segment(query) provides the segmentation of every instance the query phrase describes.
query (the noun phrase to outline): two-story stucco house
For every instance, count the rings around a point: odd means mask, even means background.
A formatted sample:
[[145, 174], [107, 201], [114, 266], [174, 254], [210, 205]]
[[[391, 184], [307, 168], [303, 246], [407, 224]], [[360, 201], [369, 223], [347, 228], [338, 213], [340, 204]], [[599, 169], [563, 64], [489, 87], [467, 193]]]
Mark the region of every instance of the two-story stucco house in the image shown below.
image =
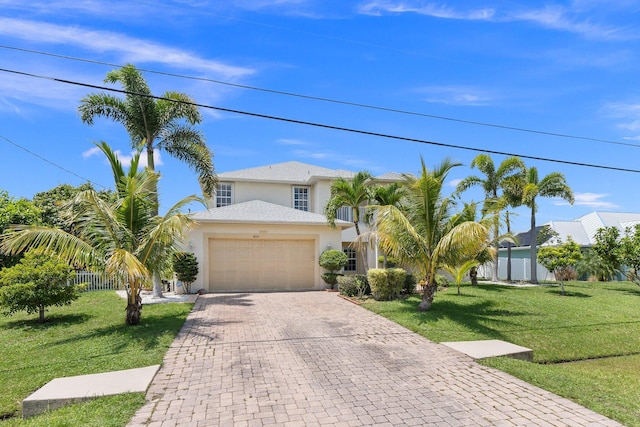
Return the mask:
[[[356, 237], [349, 208], [339, 211], [335, 229], [330, 227], [323, 212], [329, 198], [332, 179], [339, 177], [350, 179], [356, 172], [330, 169], [293, 161], [219, 174], [219, 184], [212, 208], [191, 215], [198, 225], [191, 231], [187, 250], [192, 251], [199, 259], [200, 273], [191, 289], [211, 292], [232, 291], [306, 290], [320, 290], [326, 286], [321, 278], [322, 270], [318, 264], [319, 255], [326, 249], [342, 249], [349, 255], [349, 265], [344, 269], [346, 273], [364, 271], [361, 259], [350, 244]], [[399, 181], [400, 175], [392, 173], [375, 178], [381, 183]], [[376, 252], [368, 249], [366, 258], [369, 266], [375, 266]]]

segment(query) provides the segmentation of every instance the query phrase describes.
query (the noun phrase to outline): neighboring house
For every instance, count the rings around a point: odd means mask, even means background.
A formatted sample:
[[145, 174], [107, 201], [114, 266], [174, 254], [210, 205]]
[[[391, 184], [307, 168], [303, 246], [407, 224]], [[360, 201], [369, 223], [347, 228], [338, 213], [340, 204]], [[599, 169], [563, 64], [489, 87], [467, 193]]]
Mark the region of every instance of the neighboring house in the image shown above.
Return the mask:
[[[640, 223], [640, 213], [597, 212], [593, 212], [576, 219], [568, 221], [552, 221], [542, 226], [536, 227], [538, 232], [546, 225], [558, 235], [554, 238], [542, 243], [542, 246], [555, 244], [559, 240], [564, 243], [570, 237], [583, 248], [590, 248], [595, 242], [595, 235], [598, 229], [613, 226], [622, 230]], [[511, 248], [512, 258], [512, 280], [530, 280], [530, 231], [517, 234], [519, 245]], [[507, 249], [505, 245], [499, 249], [499, 279], [506, 279]], [[543, 280], [553, 280], [555, 276], [538, 263], [537, 267], [538, 279]]]
[[[191, 215], [198, 225], [190, 232], [189, 248], [199, 259], [200, 273], [191, 289], [215, 292], [225, 291], [318, 290], [326, 287], [320, 276], [323, 271], [318, 264], [319, 255], [328, 248], [345, 250], [349, 257], [349, 265], [344, 269], [346, 273], [363, 272], [365, 269], [351, 244], [356, 236], [349, 208], [339, 211], [335, 229], [330, 227], [324, 214], [324, 209], [330, 196], [330, 186], [335, 177], [352, 178], [356, 172], [329, 169], [294, 161], [218, 174], [218, 190], [212, 208]], [[382, 183], [401, 180], [400, 174], [386, 174], [375, 179]], [[368, 266], [375, 266], [375, 251], [369, 250], [367, 254]]]

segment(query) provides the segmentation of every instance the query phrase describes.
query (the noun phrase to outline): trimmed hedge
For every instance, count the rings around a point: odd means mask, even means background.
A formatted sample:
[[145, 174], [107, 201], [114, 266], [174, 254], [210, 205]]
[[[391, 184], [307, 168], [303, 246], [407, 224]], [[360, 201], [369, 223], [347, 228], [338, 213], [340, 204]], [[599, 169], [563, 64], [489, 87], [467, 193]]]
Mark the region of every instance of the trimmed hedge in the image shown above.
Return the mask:
[[371, 292], [366, 275], [359, 274], [355, 274], [351, 275], [342, 276], [338, 277], [337, 281], [340, 294], [350, 297], [356, 296], [361, 297]]
[[376, 300], [390, 300], [398, 298], [404, 287], [406, 272], [404, 269], [398, 268], [393, 268], [389, 269], [369, 269], [367, 277], [371, 288], [371, 293]]

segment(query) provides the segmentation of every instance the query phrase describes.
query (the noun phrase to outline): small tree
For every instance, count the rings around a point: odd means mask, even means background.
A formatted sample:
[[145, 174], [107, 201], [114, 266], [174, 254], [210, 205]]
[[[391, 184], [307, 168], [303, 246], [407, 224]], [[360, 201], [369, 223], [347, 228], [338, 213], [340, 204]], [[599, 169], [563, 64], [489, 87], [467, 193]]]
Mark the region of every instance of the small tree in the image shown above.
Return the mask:
[[619, 229], [615, 227], [600, 228], [596, 233], [595, 237], [596, 243], [592, 248], [601, 258], [607, 266], [625, 275], [628, 280], [640, 286], [640, 224], [632, 228], [626, 228], [624, 233], [621, 237]]
[[330, 272], [322, 274], [322, 279], [333, 289], [337, 282], [337, 278], [340, 274], [336, 273], [348, 264], [348, 257], [344, 252], [334, 249], [328, 249], [321, 254], [319, 260], [319, 265]]
[[540, 248], [537, 255], [538, 261], [548, 270], [553, 272], [556, 278], [561, 283], [561, 294], [565, 295], [564, 281], [568, 278], [570, 271], [575, 273], [575, 266], [582, 256], [580, 250], [580, 246], [569, 237], [567, 242], [558, 246], [548, 246]]
[[186, 293], [191, 293], [191, 285], [196, 279], [199, 271], [197, 258], [193, 253], [187, 252], [176, 252], [173, 257], [173, 268], [178, 280], [182, 282], [185, 288]]
[[69, 285], [68, 281], [74, 277], [75, 273], [69, 265], [47, 256], [28, 253], [14, 266], [0, 271], [0, 304], [4, 309], [4, 315], [10, 315], [20, 311], [25, 311], [29, 314], [39, 312], [39, 322], [44, 322], [45, 309], [50, 306], [60, 306], [67, 305], [78, 298], [83, 285]]
[[[447, 264], [442, 267], [453, 277], [453, 278], [456, 283], [457, 287], [457, 291], [458, 295], [461, 295], [460, 286], [463, 279], [466, 274], [471, 271], [472, 268], [477, 268], [479, 262], [475, 259], [471, 259], [473, 260], [468, 260], [459, 265], [451, 265]], [[469, 277], [473, 280], [471, 273]], [[477, 276], [476, 278], [476, 282], [475, 286], [477, 286]]]

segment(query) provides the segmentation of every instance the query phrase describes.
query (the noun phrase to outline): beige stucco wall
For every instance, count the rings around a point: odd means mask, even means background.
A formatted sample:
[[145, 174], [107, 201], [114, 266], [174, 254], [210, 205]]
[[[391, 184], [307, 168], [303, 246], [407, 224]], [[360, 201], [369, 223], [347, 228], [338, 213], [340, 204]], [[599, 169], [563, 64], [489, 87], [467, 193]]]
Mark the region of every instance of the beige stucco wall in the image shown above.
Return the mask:
[[303, 239], [307, 240], [312, 239], [316, 242], [314, 265], [315, 289], [320, 290], [326, 286], [320, 277], [323, 271], [318, 264], [319, 255], [329, 246], [338, 249], [341, 245], [341, 229], [332, 229], [326, 226], [250, 224], [230, 224], [210, 223], [202, 222], [190, 232], [186, 250], [194, 253], [198, 259], [199, 265], [199, 274], [192, 286], [193, 292], [203, 289], [208, 290], [209, 279], [208, 256], [209, 247], [208, 242], [210, 238], [251, 239], [274, 239], [284, 240]]

